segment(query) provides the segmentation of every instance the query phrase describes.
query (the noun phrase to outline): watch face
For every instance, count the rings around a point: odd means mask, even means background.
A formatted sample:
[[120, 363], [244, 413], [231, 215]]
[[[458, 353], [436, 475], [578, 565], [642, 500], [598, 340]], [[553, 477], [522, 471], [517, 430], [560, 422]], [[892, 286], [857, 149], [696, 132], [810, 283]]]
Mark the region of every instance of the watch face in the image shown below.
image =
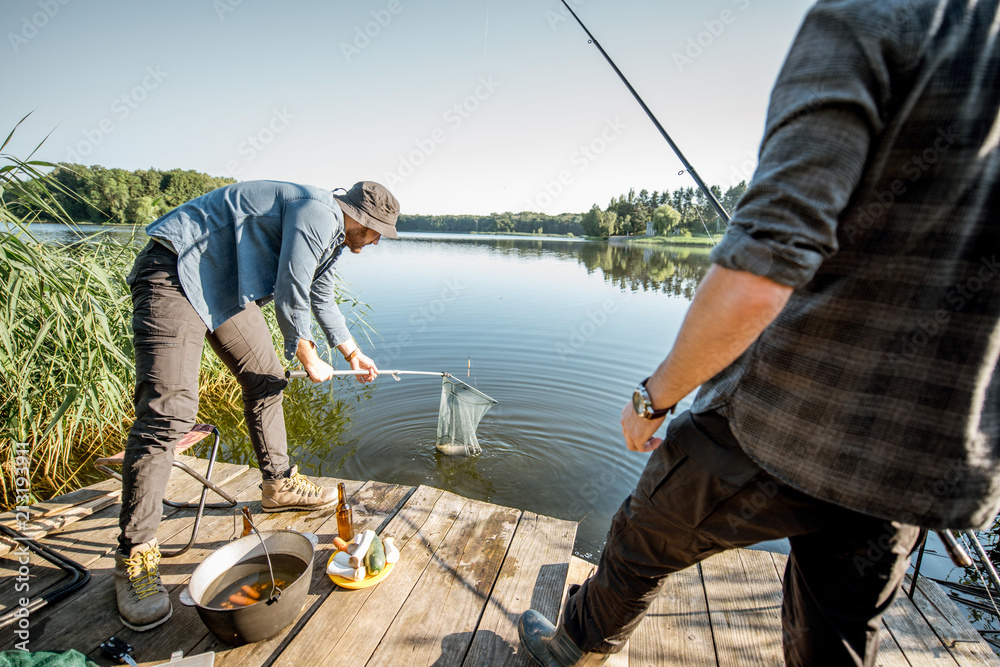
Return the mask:
[[647, 412], [647, 407], [642, 393], [639, 389], [635, 389], [632, 399], [634, 412], [639, 415], [643, 415]]

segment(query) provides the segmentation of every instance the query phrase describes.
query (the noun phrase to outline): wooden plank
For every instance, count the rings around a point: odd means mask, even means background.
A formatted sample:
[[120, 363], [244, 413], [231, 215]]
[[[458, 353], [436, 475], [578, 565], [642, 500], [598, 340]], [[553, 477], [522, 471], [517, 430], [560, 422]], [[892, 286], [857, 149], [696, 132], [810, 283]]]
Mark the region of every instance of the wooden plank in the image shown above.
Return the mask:
[[889, 631], [903, 652], [907, 661], [914, 667], [949, 665], [956, 665], [956, 661], [934, 633], [927, 627], [927, 623], [910, 599], [900, 593], [883, 617], [884, 625]]
[[783, 660], [780, 619], [781, 591], [774, 563], [767, 552], [748, 550], [731, 550], [712, 556], [701, 564], [713, 635], [719, 665], [742, 665], [781, 664]]
[[[949, 598], [938, 584], [921, 576], [918, 581], [913, 601], [931, 629], [960, 665], [1000, 665], [1000, 658], [993, 651], [989, 645], [968, 621], [966, 613]], [[908, 574], [902, 590], [909, 591], [911, 578]]]
[[[87, 567], [116, 548], [119, 531], [118, 522], [121, 505], [116, 503], [82, 518], [55, 533], [45, 536], [43, 543], [82, 565]], [[61, 570], [45, 560], [32, 554], [29, 560], [30, 576], [29, 584], [32, 596], [42, 594], [54, 586], [60, 586], [67, 575]], [[167, 486], [169, 497], [183, 501], [197, 501], [202, 485], [188, 475], [178, 470], [171, 478]], [[216, 465], [213, 475], [217, 483], [224, 485], [241, 473], [248, 470], [247, 466], [221, 463]], [[9, 576], [14, 576], [19, 566], [19, 554], [10, 554], [5, 558], [0, 558], [0, 585]], [[0, 586], [0, 609], [5, 609], [17, 602], [17, 596], [12, 586]], [[193, 511], [164, 507], [165, 515], [169, 517], [183, 511], [188, 513], [187, 527], [193, 520]]]
[[[75, 522], [117, 502], [120, 495], [120, 483], [114, 479], [108, 479], [94, 485], [31, 506], [31, 519], [26, 527], [20, 528], [14, 523], [8, 523], [33, 539], [39, 540], [50, 534], [58, 532]], [[201, 486], [191, 476], [180, 470], [173, 470], [167, 488], [166, 499], [176, 499], [178, 490], [190, 488], [190, 482], [195, 482], [200, 493]], [[176, 458], [204, 476], [208, 464], [207, 460], [180, 455]], [[218, 484], [226, 480], [221, 475], [225, 466], [232, 470], [232, 464], [217, 464], [213, 471], [213, 481]], [[13, 541], [0, 537], [0, 558], [14, 547]], [[236, 466], [240, 473], [247, 466]], [[188, 496], [184, 494], [182, 502], [189, 501]], [[238, 472], [228, 475], [231, 479]]]
[[430, 487], [419, 486], [381, 534], [393, 537], [401, 553], [392, 573], [376, 587], [353, 590], [336, 587], [312, 618], [274, 662], [274, 666], [291, 667], [306, 664], [321, 664], [325, 666], [353, 666], [364, 663], [376, 649], [383, 636], [446, 535], [469, 501]]
[[[301, 517], [291, 528], [316, 533], [321, 542], [314, 559], [311, 585], [303, 611], [291, 625], [271, 639], [242, 647], [230, 648], [209, 634], [203, 642], [188, 651], [191, 655], [209, 651], [225, 651], [217, 655], [216, 663], [217, 667], [239, 665], [251, 667], [272, 663], [309, 623], [335, 588], [325, 572], [328, 559], [335, 550], [331, 541], [337, 533], [335, 512], [331, 510], [311, 513], [286, 513], [265, 515], [270, 521], [265, 521], [262, 529], [267, 529], [270, 523], [284, 528], [291, 518]], [[354, 511], [355, 530], [360, 531], [368, 529], [380, 532], [416, 489], [412, 487], [374, 482], [368, 482], [355, 492], [360, 482], [344, 482]], [[317, 483], [334, 485], [337, 481], [316, 477]]]
[[551, 619], [559, 616], [561, 595], [564, 589], [576, 531], [576, 523], [526, 512], [521, 517], [493, 589], [485, 612], [475, 632], [472, 644], [464, 662], [467, 667], [476, 667], [484, 665], [533, 665], [531, 658], [520, 648], [517, 627], [520, 614], [527, 609], [534, 609]]
[[[30, 506], [31, 513], [41, 516], [48, 516], [82, 503], [87, 502], [107, 493], [112, 493], [120, 489], [120, 485], [116, 480], [108, 479], [74, 491], [54, 497], [49, 500], [36, 503]], [[0, 514], [0, 523], [16, 528], [16, 512], [11, 511]]]
[[[566, 585], [561, 600], [559, 617], [555, 623], [562, 623], [562, 617], [571, 586], [575, 584], [582, 584], [596, 572], [597, 566], [577, 557], [573, 556], [570, 560]], [[625, 644], [621, 651], [609, 657], [606, 663], [606, 667], [630, 667], [630, 653], [631, 641]]]
[[[194, 608], [182, 606], [178, 601], [179, 593], [187, 584], [195, 569], [211, 554], [240, 536], [242, 529], [242, 517], [238, 516], [239, 509], [245, 506], [251, 509], [254, 520], [262, 530], [269, 528], [283, 528], [287, 524], [300, 525], [304, 521], [315, 523], [328, 521], [333, 511], [324, 509], [322, 516], [310, 517], [310, 513], [291, 512], [266, 515], [260, 511], [260, 471], [252, 470], [247, 474], [252, 483], [236, 497], [240, 500], [236, 515], [233, 510], [218, 510], [210, 517], [206, 511], [204, 528], [195, 545], [183, 555], [161, 562], [161, 575], [174, 603], [174, 614], [168, 623], [155, 631], [155, 637], [148, 637], [151, 633], [141, 633], [122, 628], [120, 636], [137, 648], [143, 647], [143, 654], [135, 656], [139, 665], [154, 665], [167, 661], [173, 651], [182, 650], [187, 655], [202, 653], [200, 646], [211, 645], [217, 650], [230, 648], [213, 637]], [[188, 540], [185, 532], [164, 541], [170, 547], [178, 546]]]
[[[140, 633], [125, 629], [118, 616], [113, 582], [114, 554], [109, 552], [90, 565], [92, 578], [87, 587], [73, 597], [54, 606], [45, 608], [31, 617], [31, 650], [64, 650], [68, 647], [74, 647], [84, 653], [92, 652], [96, 656], [96, 647], [111, 635], [119, 636], [135, 646], [139, 657], [147, 653], [152, 644], [166, 649], [158, 640], [164, 636], [164, 629], [172, 628], [183, 621], [186, 612], [195, 612], [178, 604], [175, 592], [171, 595], [174, 609], [174, 617], [162, 628], [154, 632]], [[180, 580], [186, 580], [194, 566], [179, 559], [161, 561], [160, 571], [166, 585], [175, 588]], [[255, 471], [248, 471], [224, 487], [239, 498], [248, 499], [258, 495], [259, 474]], [[228, 538], [232, 523], [230, 516], [220, 514], [223, 510], [206, 511], [203, 531], [204, 539], [213, 539], [213, 534], [221, 538], [223, 531]], [[175, 515], [162, 523], [158, 536], [169, 536], [171, 531], [184, 530], [190, 525], [190, 517], [179, 518]], [[190, 551], [197, 559], [199, 550], [197, 546]], [[0, 641], [7, 641], [6, 637], [0, 636]], [[167, 659], [171, 650], [166, 650]]]
[[464, 658], [511, 540], [521, 511], [478, 501], [469, 501], [438, 548], [369, 661], [368, 666], [386, 665], [393, 667], [400, 664], [415, 665], [460, 665]]
[[630, 660], [633, 664], [648, 665], [710, 665], [714, 667], [717, 663], [712, 631], [701, 573], [699, 566], [694, 566], [670, 575], [665, 579], [662, 590], [653, 602], [645, 618], [629, 640]]

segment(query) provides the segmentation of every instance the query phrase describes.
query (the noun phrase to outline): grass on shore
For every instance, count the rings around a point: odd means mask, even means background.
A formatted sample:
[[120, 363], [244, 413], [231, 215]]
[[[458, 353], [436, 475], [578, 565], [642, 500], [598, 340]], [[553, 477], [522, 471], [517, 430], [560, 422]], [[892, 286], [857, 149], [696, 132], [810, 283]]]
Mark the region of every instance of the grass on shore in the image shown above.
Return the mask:
[[688, 246], [713, 247], [722, 239], [722, 234], [715, 235], [711, 238], [706, 235], [681, 236], [625, 237], [612, 237], [613, 240], [620, 241], [624, 241], [631, 245], [672, 246]]

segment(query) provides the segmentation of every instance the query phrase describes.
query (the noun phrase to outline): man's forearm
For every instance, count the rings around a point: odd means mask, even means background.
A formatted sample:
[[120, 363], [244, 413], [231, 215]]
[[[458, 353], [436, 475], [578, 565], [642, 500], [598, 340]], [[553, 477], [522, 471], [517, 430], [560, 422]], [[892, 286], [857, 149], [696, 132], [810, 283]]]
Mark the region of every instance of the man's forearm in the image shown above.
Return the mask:
[[713, 265], [699, 286], [673, 347], [646, 385], [655, 408], [663, 408], [675, 404], [700, 385], [714, 376], [739, 357], [777, 316], [785, 306], [793, 290], [770, 279]]

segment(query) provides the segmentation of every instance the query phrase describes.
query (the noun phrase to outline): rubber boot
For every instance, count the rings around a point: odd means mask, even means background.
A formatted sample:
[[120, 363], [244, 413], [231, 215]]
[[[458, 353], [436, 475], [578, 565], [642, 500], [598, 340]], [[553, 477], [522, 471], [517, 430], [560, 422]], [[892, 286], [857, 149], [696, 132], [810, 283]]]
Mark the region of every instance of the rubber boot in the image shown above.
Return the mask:
[[579, 649], [561, 626], [557, 628], [541, 614], [530, 609], [521, 614], [518, 627], [521, 644], [535, 661], [543, 667], [595, 667], [604, 664], [611, 656], [610, 654], [586, 653]]
[[115, 553], [115, 567], [114, 574], [117, 604], [121, 620], [128, 627], [137, 631], [145, 631], [156, 627], [168, 620], [172, 613], [172, 606], [165, 588], [162, 583], [158, 570], [160, 555], [156, 539], [131, 548], [128, 558], [119, 553]]

